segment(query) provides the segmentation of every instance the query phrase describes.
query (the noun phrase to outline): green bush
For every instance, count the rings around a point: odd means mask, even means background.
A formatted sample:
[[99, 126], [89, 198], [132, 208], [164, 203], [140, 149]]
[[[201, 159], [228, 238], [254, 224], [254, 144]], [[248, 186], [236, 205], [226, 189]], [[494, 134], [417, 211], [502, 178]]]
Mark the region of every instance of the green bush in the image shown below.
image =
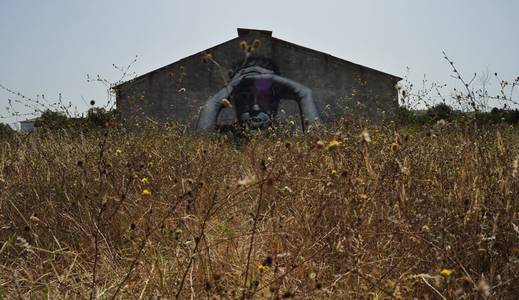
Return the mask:
[[68, 117], [63, 113], [55, 111], [47, 110], [42, 113], [42, 115], [36, 119], [34, 126], [40, 128], [51, 130], [62, 129], [68, 128], [69, 124]]
[[448, 105], [444, 103], [440, 103], [428, 109], [426, 113], [427, 116], [430, 121], [446, 120], [450, 121], [454, 119], [455, 117], [455, 113], [453, 109]]
[[17, 132], [14, 129], [7, 124], [3, 123], [0, 123], [0, 138], [8, 137], [13, 135]]
[[90, 108], [87, 113], [86, 120], [86, 125], [89, 127], [107, 127], [114, 124], [116, 117], [116, 110], [107, 110], [103, 108], [95, 107], [97, 108]]

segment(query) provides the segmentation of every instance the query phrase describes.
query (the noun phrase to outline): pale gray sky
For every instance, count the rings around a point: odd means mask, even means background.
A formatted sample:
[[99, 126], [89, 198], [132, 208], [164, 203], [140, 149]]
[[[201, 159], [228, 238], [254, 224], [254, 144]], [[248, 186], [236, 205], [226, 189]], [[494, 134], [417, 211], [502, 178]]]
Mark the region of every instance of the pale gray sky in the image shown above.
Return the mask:
[[[57, 99], [59, 93], [83, 112], [89, 107], [86, 103], [92, 99], [101, 104], [106, 100], [106, 92], [103, 86], [86, 82], [86, 74], [99, 75], [114, 81], [118, 76], [111, 64], [122, 65], [128, 64], [136, 54], [139, 58], [133, 70], [142, 74], [235, 37], [237, 27], [254, 28], [272, 30], [274, 36], [360, 64], [403, 77], [406, 75], [406, 67], [410, 68], [410, 80], [419, 85], [424, 74], [432, 81], [448, 83], [453, 87], [457, 84], [449, 77], [451, 70], [440, 52], [444, 49], [456, 63], [465, 76], [488, 69], [491, 73], [498, 72], [503, 79], [511, 80], [519, 76], [519, 1], [509, 0], [412, 0], [314, 1], [302, 0], [226, 1], [92, 0], [88, 1], [72, 0], [0, 0], [0, 84], [34, 98], [41, 93], [49, 99]], [[0, 114], [4, 115], [8, 99], [14, 97], [0, 88]], [[0, 122], [14, 122], [13, 117]], [[18, 111], [25, 112], [24, 108], [18, 105]], [[495, 89], [498, 82], [492, 81]]]

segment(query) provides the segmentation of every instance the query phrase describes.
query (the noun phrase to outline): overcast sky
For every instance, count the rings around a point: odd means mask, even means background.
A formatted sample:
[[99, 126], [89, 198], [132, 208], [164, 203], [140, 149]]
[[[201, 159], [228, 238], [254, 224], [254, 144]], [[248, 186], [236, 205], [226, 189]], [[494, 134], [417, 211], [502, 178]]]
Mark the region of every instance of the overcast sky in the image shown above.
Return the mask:
[[[110, 80], [117, 80], [117, 72], [111, 64], [126, 65], [138, 54], [138, 59], [133, 69], [138, 74], [142, 74], [235, 37], [237, 27], [254, 28], [272, 30], [274, 36], [360, 64], [402, 77], [406, 75], [406, 67], [410, 68], [409, 78], [418, 86], [425, 73], [430, 81], [448, 83], [453, 87], [457, 84], [449, 77], [451, 70], [443, 58], [442, 50], [446, 51], [466, 77], [480, 71], [498, 72], [502, 78], [511, 81], [519, 75], [519, 0], [396, 0], [328, 1], [286, 0], [240, 1], [106, 0], [33, 0], [0, 0], [0, 84], [30, 97], [43, 93], [48, 100], [57, 99], [60, 92], [65, 101], [71, 101], [82, 112], [88, 108], [88, 102], [93, 99], [99, 104], [106, 102], [106, 89], [101, 85], [86, 82], [86, 76], [99, 74]], [[0, 88], [0, 114], [5, 116], [8, 99], [18, 99]], [[12, 123], [16, 119], [8, 118], [0, 121]], [[17, 105], [18, 112], [26, 112], [22, 106]], [[497, 82], [492, 81], [493, 88], [497, 88]]]

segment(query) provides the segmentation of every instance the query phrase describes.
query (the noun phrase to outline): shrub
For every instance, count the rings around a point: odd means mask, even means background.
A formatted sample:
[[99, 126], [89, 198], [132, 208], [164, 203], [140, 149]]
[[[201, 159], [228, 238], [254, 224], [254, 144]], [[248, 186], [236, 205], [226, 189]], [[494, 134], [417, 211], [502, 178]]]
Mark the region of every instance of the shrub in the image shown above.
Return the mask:
[[107, 110], [101, 107], [94, 108], [90, 108], [87, 113], [86, 120], [86, 125], [89, 127], [107, 127], [111, 125], [115, 124], [116, 117], [117, 111], [115, 110]]
[[455, 114], [452, 108], [448, 105], [444, 103], [440, 103], [428, 109], [426, 114], [427, 116], [431, 121], [446, 120], [450, 121], [454, 119], [455, 115]]
[[473, 130], [472, 126], [426, 126], [410, 129], [347, 123], [300, 137], [277, 134], [251, 137], [249, 141], [237, 147], [220, 139], [208, 139], [181, 133], [173, 127], [132, 132], [120, 130], [92, 131], [81, 136], [51, 132], [31, 135], [0, 149], [0, 280], [8, 298], [99, 298], [130, 299], [141, 294], [141, 298], [278, 299], [282, 297], [328, 299], [384, 298], [405, 299], [436, 299], [439, 292], [446, 299], [473, 299], [485, 296], [484, 286], [490, 284], [493, 299], [515, 299], [518, 292], [519, 254], [518, 216], [519, 132], [495, 126], [486, 130]]
[[7, 124], [3, 123], [0, 123], [0, 138], [7, 137], [9, 137], [15, 134], [16, 132], [14, 129]]
[[64, 113], [56, 111], [47, 110], [42, 113], [40, 117], [37, 118], [34, 125], [38, 128], [46, 129], [50, 130], [63, 129], [67, 128], [69, 126], [68, 117]]

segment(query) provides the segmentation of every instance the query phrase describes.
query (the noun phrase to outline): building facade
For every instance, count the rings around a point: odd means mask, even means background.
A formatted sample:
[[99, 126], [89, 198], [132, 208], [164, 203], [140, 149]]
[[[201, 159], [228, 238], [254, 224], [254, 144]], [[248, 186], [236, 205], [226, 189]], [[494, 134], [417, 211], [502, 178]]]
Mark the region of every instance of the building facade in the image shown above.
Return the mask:
[[[117, 108], [123, 123], [131, 127], [148, 121], [161, 123], [174, 122], [194, 129], [201, 109], [207, 101], [227, 84], [233, 67], [247, 59], [249, 55], [266, 57], [275, 63], [281, 75], [304, 85], [311, 89], [318, 109], [325, 124], [341, 118], [364, 118], [375, 121], [383, 120], [391, 117], [398, 107], [398, 96], [396, 85], [401, 78], [338, 58], [325, 53], [310, 49], [273, 37], [271, 31], [238, 28], [238, 37], [123, 83], [115, 87]], [[298, 107], [290, 98], [280, 103], [278, 114], [280, 120], [297, 119]], [[222, 112], [218, 122], [224, 125], [236, 119], [233, 109], [229, 107]]]

